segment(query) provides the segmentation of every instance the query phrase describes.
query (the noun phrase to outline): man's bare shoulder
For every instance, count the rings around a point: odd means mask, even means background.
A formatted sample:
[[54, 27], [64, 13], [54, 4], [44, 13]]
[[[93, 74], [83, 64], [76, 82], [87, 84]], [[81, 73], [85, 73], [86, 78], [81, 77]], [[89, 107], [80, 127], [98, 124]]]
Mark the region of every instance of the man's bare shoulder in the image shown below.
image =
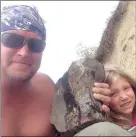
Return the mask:
[[33, 88], [35, 88], [39, 91], [42, 91], [47, 92], [45, 91], [52, 93], [55, 91], [55, 85], [52, 79], [47, 75], [43, 73], [37, 72], [39, 73], [35, 74], [36, 75], [32, 78]]
[[44, 73], [38, 72], [34, 75], [33, 79], [34, 81], [38, 81], [37, 80], [41, 82], [48, 82], [52, 84], [54, 84], [53, 80], [46, 74]]

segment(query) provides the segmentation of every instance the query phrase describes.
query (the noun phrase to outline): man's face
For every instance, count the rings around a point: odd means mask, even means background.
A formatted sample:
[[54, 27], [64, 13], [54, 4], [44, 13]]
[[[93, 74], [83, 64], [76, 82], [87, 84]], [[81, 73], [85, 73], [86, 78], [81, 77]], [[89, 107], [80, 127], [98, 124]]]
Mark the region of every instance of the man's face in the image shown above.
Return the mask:
[[[37, 71], [39, 69], [41, 61], [42, 53], [43, 52], [34, 52], [30, 51], [27, 44], [20, 48], [13, 48], [5, 47], [5, 46], [1, 44], [1, 56], [2, 62], [1, 60], [2, 69], [2, 73], [8, 77], [10, 79], [22, 80], [22, 81], [30, 79]], [[41, 38], [38, 34], [31, 32], [20, 30], [9, 30], [11, 31], [7, 31], [7, 32], [20, 35], [25, 37], [28, 38], [41, 39]]]

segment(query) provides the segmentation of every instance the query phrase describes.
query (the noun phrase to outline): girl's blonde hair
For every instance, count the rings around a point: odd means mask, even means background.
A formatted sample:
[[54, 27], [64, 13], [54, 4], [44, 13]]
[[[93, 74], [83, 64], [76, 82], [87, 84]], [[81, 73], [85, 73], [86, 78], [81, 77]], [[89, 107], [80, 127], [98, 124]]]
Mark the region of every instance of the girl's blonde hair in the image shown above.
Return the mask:
[[[110, 66], [112, 65], [108, 66], [105, 66], [105, 75], [106, 75], [105, 79], [105, 83], [109, 83], [107, 84], [111, 85], [112, 81], [116, 80], [121, 77], [127, 80], [130, 84], [134, 92], [134, 93], [136, 97], [136, 82], [131, 76], [127, 74], [122, 70], [118, 67], [114, 66]], [[115, 112], [114, 113], [111, 109], [111, 117], [110, 122], [113, 122], [118, 125], [126, 129], [129, 129], [131, 126], [131, 121], [128, 119], [122, 116], [121, 116]], [[136, 112], [136, 106], [135, 104], [134, 112]]]

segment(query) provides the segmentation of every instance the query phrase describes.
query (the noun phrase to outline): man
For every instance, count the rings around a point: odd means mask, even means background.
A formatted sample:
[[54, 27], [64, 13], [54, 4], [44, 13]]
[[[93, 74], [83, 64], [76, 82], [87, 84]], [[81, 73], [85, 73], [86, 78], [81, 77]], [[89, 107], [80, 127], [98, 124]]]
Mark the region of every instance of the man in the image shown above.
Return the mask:
[[50, 118], [52, 106], [52, 101], [54, 94], [54, 86], [52, 81], [46, 74], [37, 73], [38, 68], [39, 69], [43, 52], [45, 47], [46, 34], [46, 30], [42, 19], [38, 13], [36, 9], [31, 7], [22, 5], [23, 6], [11, 6], [3, 9], [1, 13], [1, 76], [2, 98], [2, 136], [49, 136], [53, 135], [52, 125], [50, 123]]
[[39, 69], [43, 52], [45, 47], [46, 34], [46, 30], [42, 19], [35, 8], [29, 6], [23, 5], [16, 6], [12, 6], [4, 8], [1, 13], [1, 74], [2, 99], [2, 136], [48, 136], [55, 135], [51, 124], [50, 123], [50, 119], [52, 107], [52, 103], [54, 94], [54, 85], [51, 79], [45, 74], [37, 73], [38, 68]]
[[[3, 9], [1, 13], [1, 77], [2, 99], [2, 136], [55, 136], [55, 132], [53, 127], [50, 123], [50, 119], [52, 108], [52, 103], [55, 90], [54, 85], [51, 79], [45, 74], [37, 73], [38, 68], [39, 69], [43, 52], [45, 47], [46, 34], [46, 30], [43, 22], [38, 12], [35, 8], [29, 6], [23, 5], [17, 6], [11, 6]], [[104, 101], [103, 110], [106, 112], [110, 112], [107, 106], [110, 102], [109, 92], [108, 85], [105, 86], [101, 83], [96, 85], [97, 88], [93, 91], [98, 94], [94, 96], [99, 100]], [[104, 125], [100, 123], [101, 127]], [[93, 133], [91, 129], [90, 132]]]

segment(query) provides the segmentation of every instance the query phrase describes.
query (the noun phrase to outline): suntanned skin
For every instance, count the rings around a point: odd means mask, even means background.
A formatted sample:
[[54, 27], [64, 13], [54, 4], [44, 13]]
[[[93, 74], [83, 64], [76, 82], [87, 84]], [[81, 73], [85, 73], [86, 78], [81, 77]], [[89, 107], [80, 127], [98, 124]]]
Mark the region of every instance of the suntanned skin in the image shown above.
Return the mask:
[[[53, 131], [50, 122], [50, 118], [51, 114], [53, 97], [55, 92], [54, 84], [53, 83], [51, 79], [46, 75], [41, 73], [37, 73], [37, 71], [40, 65], [42, 53], [30, 53], [28, 48], [26, 44], [22, 49], [15, 49], [7, 48], [2, 45], [1, 44], [2, 64], [1, 80], [2, 92], [2, 136], [49, 136], [53, 135]], [[25, 36], [27, 37], [40, 38], [37, 34], [30, 32], [20, 30], [14, 31], [8, 31], [10, 32]]]
[[[53, 97], [55, 92], [54, 85], [52, 81], [46, 74], [36, 73], [40, 66], [42, 55], [42, 53], [31, 53], [29, 50], [27, 45], [25, 45], [20, 49], [14, 49], [5, 47], [1, 44], [1, 76], [2, 98], [2, 136], [53, 136], [53, 130], [50, 123], [50, 118], [51, 114]], [[105, 94], [105, 90], [108, 91], [108, 85], [102, 84], [104, 83], [100, 83], [94, 86], [98, 89], [93, 89], [94, 93], [97, 93], [97, 97], [96, 95], [95, 98], [104, 102], [103, 109], [106, 113], [107, 108], [109, 108], [105, 106], [110, 102], [107, 91]], [[24, 36], [27, 38], [34, 38], [41, 39], [39, 35], [35, 33], [21, 30], [11, 30], [7, 32], [13, 33]]]
[[54, 92], [54, 90], [51, 82], [47, 76], [42, 74], [36, 74], [30, 82], [29, 86], [25, 89], [22, 88], [20, 91], [9, 91], [13, 93], [9, 94], [6, 94], [2, 93], [2, 135], [5, 136], [39, 136], [52, 135], [53, 131], [50, 123], [50, 119], [52, 104], [52, 100]]

